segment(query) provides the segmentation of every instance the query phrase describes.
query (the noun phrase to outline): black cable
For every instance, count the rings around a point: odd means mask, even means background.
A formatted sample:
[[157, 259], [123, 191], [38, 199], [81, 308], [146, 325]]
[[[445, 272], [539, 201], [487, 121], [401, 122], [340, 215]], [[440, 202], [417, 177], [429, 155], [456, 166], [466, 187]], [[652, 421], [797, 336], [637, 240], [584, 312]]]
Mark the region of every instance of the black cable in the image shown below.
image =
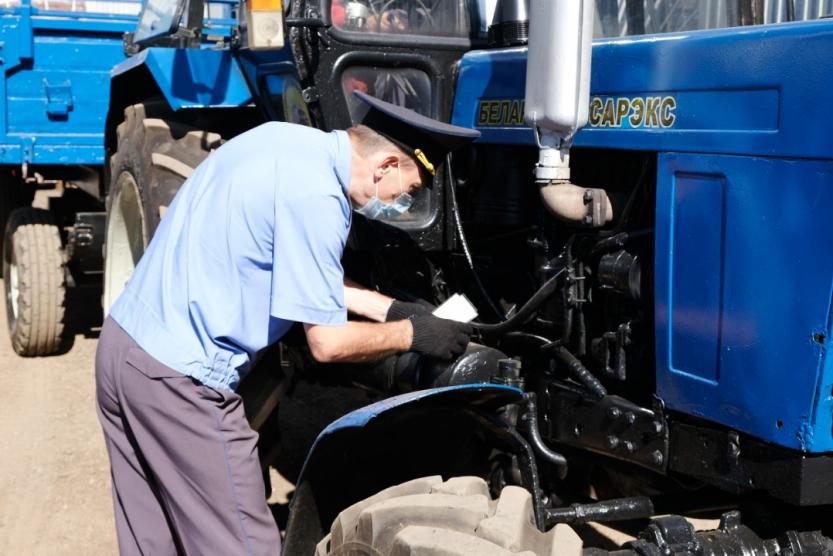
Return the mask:
[[548, 280], [543, 285], [513, 316], [499, 323], [493, 324], [471, 323], [473, 327], [485, 335], [490, 335], [501, 334], [511, 331], [524, 324], [535, 312], [541, 304], [555, 292], [566, 269], [562, 268]]
[[451, 165], [451, 157], [449, 153], [446, 158], [446, 168], [448, 184], [448, 189], [452, 205], [452, 210], [454, 217], [457, 234], [467, 262], [476, 284], [484, 298], [492, 310], [499, 319], [504, 320], [505, 316], [492, 299], [482, 282], [475, 268], [466, 237], [463, 228], [458, 206]]

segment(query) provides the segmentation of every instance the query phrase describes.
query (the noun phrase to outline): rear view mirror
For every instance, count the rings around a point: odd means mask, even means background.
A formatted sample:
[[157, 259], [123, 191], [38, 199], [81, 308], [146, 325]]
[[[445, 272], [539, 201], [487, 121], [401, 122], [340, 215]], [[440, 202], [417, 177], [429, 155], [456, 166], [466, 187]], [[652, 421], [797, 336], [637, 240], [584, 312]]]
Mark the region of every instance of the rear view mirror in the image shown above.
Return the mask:
[[132, 41], [137, 44], [144, 44], [176, 32], [186, 7], [187, 0], [147, 0], [140, 14], [139, 21]]

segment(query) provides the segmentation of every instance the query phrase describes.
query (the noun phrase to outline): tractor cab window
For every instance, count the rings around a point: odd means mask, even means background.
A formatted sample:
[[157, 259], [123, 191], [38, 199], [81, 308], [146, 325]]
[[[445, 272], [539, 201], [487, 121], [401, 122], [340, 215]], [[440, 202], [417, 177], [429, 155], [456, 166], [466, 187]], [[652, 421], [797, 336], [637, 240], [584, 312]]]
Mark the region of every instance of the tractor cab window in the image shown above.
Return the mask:
[[[480, 31], [478, 2], [473, 2], [474, 9], [469, 8], [472, 2], [466, 0], [332, 0], [330, 7], [330, 15], [333, 26], [340, 30], [364, 33], [425, 36], [430, 37], [448, 37], [469, 38], [473, 28], [476, 34]], [[473, 26], [472, 18], [477, 18]]]
[[833, 3], [829, 0], [786, 0], [782, 1], [738, 0], [596, 0], [596, 12], [595, 35], [599, 37], [613, 37], [691, 31], [751, 25], [757, 25], [823, 18], [833, 15]]

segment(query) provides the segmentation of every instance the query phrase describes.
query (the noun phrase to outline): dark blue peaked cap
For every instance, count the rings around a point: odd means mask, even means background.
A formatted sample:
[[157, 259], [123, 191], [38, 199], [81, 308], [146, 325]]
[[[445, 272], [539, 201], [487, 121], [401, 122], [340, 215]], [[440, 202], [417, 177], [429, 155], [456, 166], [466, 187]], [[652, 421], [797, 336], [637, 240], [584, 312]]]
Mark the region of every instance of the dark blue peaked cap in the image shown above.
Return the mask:
[[[419, 162], [425, 171], [433, 177], [448, 153], [468, 144], [480, 136], [480, 132], [476, 130], [447, 124], [419, 114], [409, 109], [389, 103], [359, 91], [354, 91], [355, 96], [368, 105], [369, 109], [360, 122], [388, 138]], [[430, 185], [432, 180], [427, 178], [426, 182]]]

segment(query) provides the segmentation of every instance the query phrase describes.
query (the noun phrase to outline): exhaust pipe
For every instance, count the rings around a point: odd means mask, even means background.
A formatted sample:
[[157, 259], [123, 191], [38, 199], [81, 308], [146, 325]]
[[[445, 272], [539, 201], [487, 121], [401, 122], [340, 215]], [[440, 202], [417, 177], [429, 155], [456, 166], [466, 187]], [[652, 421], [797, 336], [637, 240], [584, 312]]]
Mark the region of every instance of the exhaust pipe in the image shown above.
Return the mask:
[[539, 159], [534, 172], [543, 202], [556, 217], [566, 221], [592, 227], [602, 226], [613, 218], [613, 207], [605, 190], [579, 187], [570, 181], [569, 151], [575, 133], [587, 123], [589, 106], [591, 55], [595, 8], [595, 0], [530, 0], [529, 44], [525, 102], [525, 121], [534, 130], [539, 148]]
[[488, 30], [488, 37], [490, 46], [503, 47], [522, 45], [526, 45], [528, 41], [528, 28], [529, 24], [528, 9], [529, 0], [498, 0], [492, 22]]

